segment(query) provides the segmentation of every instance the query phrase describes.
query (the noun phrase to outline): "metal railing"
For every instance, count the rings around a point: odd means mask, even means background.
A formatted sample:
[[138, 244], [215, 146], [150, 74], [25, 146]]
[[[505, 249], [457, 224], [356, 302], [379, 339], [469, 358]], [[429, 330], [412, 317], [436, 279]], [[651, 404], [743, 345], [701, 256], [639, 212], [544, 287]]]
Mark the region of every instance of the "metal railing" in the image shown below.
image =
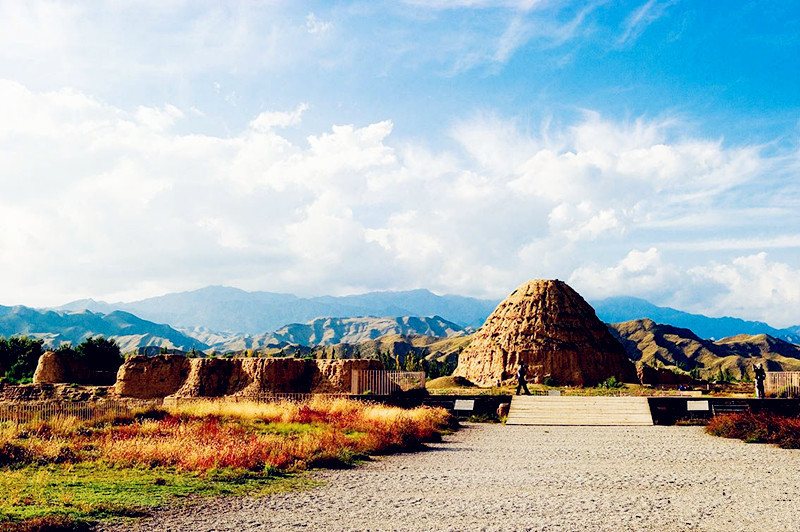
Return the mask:
[[389, 395], [414, 389], [424, 389], [425, 386], [426, 376], [424, 372], [412, 372], [377, 370], [353, 370], [351, 376], [351, 393], [355, 395], [367, 394], [380, 395]]
[[795, 398], [800, 397], [800, 372], [771, 372], [767, 371], [764, 385], [765, 389], [765, 395], [768, 397], [776, 397]]

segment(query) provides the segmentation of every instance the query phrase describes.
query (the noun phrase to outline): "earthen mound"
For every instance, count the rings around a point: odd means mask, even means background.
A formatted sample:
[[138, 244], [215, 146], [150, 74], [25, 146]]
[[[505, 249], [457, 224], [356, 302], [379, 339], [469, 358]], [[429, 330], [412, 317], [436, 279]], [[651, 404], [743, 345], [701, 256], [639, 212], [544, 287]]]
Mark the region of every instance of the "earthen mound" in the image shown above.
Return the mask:
[[463, 377], [457, 376], [446, 376], [430, 380], [426, 384], [426, 389], [441, 389], [465, 387], [475, 387], [475, 384]]
[[501, 302], [474, 337], [471, 343], [459, 356], [459, 364], [453, 376], [462, 376], [482, 386], [513, 382], [517, 365], [521, 360], [528, 366], [528, 381], [542, 382], [548, 377], [554, 382], [562, 385], [591, 386], [613, 376], [625, 382], [638, 382], [635, 369], [628, 359], [624, 348], [610, 333], [605, 325], [597, 317], [592, 307], [576, 292], [564, 282], [557, 280], [534, 280], [520, 286]]

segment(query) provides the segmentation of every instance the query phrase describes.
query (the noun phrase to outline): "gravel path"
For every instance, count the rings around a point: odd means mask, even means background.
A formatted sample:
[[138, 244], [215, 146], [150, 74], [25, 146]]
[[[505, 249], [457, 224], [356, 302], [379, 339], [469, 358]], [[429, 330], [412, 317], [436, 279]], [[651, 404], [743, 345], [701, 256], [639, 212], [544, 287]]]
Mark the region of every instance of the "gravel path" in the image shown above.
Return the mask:
[[706, 435], [700, 427], [550, 427], [471, 424], [426, 452], [383, 457], [352, 470], [320, 472], [314, 476], [326, 484], [310, 490], [276, 495], [261, 499], [243, 498], [218, 499], [187, 508], [169, 509], [131, 527], [110, 527], [103, 530], [204, 531], [301, 530], [326, 531], [560, 531], [607, 530], [664, 531], [686, 530], [711, 531], [795, 531], [800, 529], [800, 450], [783, 450], [769, 445], [752, 445]]

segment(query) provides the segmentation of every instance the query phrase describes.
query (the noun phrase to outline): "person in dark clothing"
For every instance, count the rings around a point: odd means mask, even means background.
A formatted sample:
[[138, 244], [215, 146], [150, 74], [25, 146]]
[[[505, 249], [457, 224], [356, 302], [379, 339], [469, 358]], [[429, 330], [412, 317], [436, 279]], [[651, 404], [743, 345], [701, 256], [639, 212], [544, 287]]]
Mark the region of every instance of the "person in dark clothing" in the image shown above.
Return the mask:
[[765, 391], [764, 384], [766, 377], [766, 372], [761, 364], [754, 364], [754, 372], [756, 392], [756, 397], [762, 399], [765, 397]]
[[527, 387], [527, 383], [526, 379], [527, 375], [527, 370], [526, 366], [524, 362], [520, 362], [517, 369], [516, 376], [518, 383], [516, 389], [516, 395], [520, 395], [520, 390], [523, 389], [526, 395], [531, 395]]

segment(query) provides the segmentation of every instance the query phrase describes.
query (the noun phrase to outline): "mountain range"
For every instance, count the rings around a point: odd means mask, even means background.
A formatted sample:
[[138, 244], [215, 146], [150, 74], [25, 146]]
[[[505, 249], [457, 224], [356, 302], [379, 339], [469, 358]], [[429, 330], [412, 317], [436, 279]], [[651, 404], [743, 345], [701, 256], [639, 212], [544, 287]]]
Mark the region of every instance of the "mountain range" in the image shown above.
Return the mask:
[[167, 325], [157, 324], [140, 318], [127, 312], [115, 311], [105, 314], [87, 310], [67, 311], [39, 310], [22, 306], [7, 307], [0, 305], [0, 336], [26, 335], [31, 337], [43, 339], [48, 346], [56, 347], [64, 343], [78, 345], [88, 337], [101, 336], [115, 340], [123, 352], [135, 351], [139, 346], [147, 346], [177, 348], [188, 351], [192, 349], [207, 350], [210, 346]]
[[[238, 335], [263, 335], [293, 323], [308, 323], [320, 317], [350, 318], [355, 317], [439, 316], [468, 330], [479, 328], [500, 301], [449, 295], [438, 295], [424, 289], [392, 292], [374, 292], [358, 295], [303, 298], [288, 294], [265, 292], [249, 292], [230, 287], [212, 286], [192, 291], [176, 293], [131, 302], [109, 303], [89, 299], [74, 301], [53, 309], [57, 311], [74, 311], [85, 310], [106, 314], [121, 310], [156, 323], [166, 323], [175, 328], [198, 332], [202, 331]], [[617, 323], [637, 319], [649, 318], [656, 322], [689, 329], [702, 338], [719, 339], [740, 334], [765, 334], [793, 343], [800, 343], [800, 325], [780, 330], [765, 323], [730, 317], [715, 318], [655, 305], [643, 299], [623, 296], [590, 301], [600, 319], [607, 323]]]
[[[426, 290], [398, 292], [376, 292], [354, 296], [302, 298], [287, 294], [251, 292], [225, 287], [208, 287], [200, 290], [173, 294], [127, 303], [108, 303], [91, 300], [75, 301], [54, 309], [35, 309], [27, 307], [0, 307], [0, 335], [7, 336], [24, 334], [45, 339], [48, 345], [58, 345], [65, 342], [76, 344], [88, 337], [101, 335], [116, 340], [125, 353], [145, 346], [171, 348], [175, 349], [226, 352], [279, 348], [292, 344], [307, 346], [362, 342], [390, 334], [452, 337], [465, 335], [481, 324], [496, 305], [497, 301], [455, 296], [440, 296]], [[645, 300], [631, 297], [615, 297], [592, 302], [599, 318], [606, 323], [618, 323], [641, 319], [688, 330], [700, 340], [715, 340], [742, 334], [764, 335], [791, 343], [800, 343], [800, 327], [777, 329], [764, 323], [733, 318], [714, 318], [654, 305]]]
[[248, 292], [231, 287], [214, 286], [192, 291], [170, 294], [127, 303], [107, 303], [90, 299], [74, 301], [53, 309], [64, 311], [87, 310], [104, 313], [120, 310], [132, 313], [144, 319], [158, 323], [167, 323], [176, 328], [190, 328], [203, 327], [212, 331], [245, 334], [262, 334], [273, 331], [290, 323], [305, 323], [320, 317], [337, 317], [341, 318], [367, 316], [385, 317], [408, 316], [431, 316], [438, 315], [463, 327], [478, 328], [499, 302], [459, 296], [437, 295], [425, 289], [393, 292], [374, 292], [358, 295], [303, 298], [288, 294], [264, 292]]
[[696, 371], [704, 379], [728, 378], [740, 379], [745, 376], [752, 376], [752, 366], [755, 360], [764, 364], [767, 371], [800, 371], [800, 345], [784, 341], [765, 334], [750, 335], [744, 334], [732, 336], [715, 341], [701, 338], [688, 329], [657, 323], [649, 319], [639, 319], [612, 324], [608, 328], [624, 346], [630, 359], [654, 367], [668, 367], [688, 372]]
[[280, 349], [292, 345], [307, 346], [327, 346], [343, 344], [359, 344], [390, 335], [398, 335], [420, 337], [445, 338], [465, 336], [468, 332], [461, 327], [438, 316], [426, 317], [405, 317], [318, 318], [304, 324], [296, 323], [287, 325], [273, 332], [260, 335], [214, 333], [208, 330], [196, 329], [187, 333], [220, 352], [242, 352], [248, 350], [268, 351], [272, 349]]
[[616, 323], [639, 319], [650, 319], [657, 323], [666, 324], [691, 330], [697, 336], [707, 339], [719, 339], [742, 334], [755, 335], [764, 334], [793, 343], [800, 343], [800, 325], [784, 329], [776, 329], [763, 322], [742, 320], [738, 318], [728, 317], [715, 318], [702, 315], [689, 313], [666, 307], [659, 307], [643, 299], [631, 297], [613, 297], [591, 302], [599, 318], [606, 323]]

